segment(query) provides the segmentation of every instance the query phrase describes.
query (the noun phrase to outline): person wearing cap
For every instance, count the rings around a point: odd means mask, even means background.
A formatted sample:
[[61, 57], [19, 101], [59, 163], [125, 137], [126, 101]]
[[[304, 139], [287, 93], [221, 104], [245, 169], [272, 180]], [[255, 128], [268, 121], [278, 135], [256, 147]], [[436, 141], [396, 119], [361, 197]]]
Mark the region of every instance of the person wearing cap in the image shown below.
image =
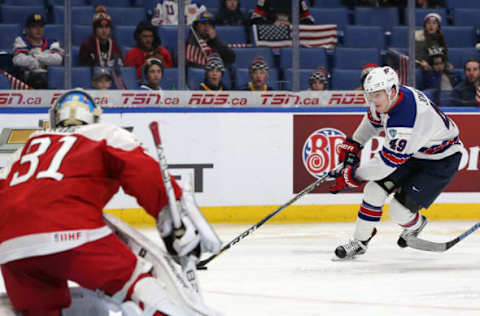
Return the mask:
[[83, 66], [88, 66], [92, 67], [96, 66], [103, 67], [112, 67], [115, 65], [123, 66], [121, 49], [116, 42], [111, 36], [112, 19], [107, 13], [106, 8], [102, 5], [96, 6], [96, 11], [92, 22], [93, 32], [81, 45], [79, 55], [79, 64]]
[[[415, 32], [416, 56], [418, 63], [423, 70], [432, 70], [428, 62], [429, 51], [433, 46], [440, 50], [440, 53], [444, 55], [448, 62], [448, 48], [443, 34], [441, 31], [441, 27], [442, 19], [440, 15], [436, 13], [430, 13], [425, 16], [424, 21], [424, 25], [423, 29]], [[447, 68], [451, 69], [453, 66], [447, 62]]]
[[328, 76], [324, 68], [325, 67], [318, 67], [311, 75], [309, 79], [310, 90], [315, 91], [323, 91], [327, 89], [328, 83]]
[[160, 83], [163, 77], [163, 65], [161, 60], [156, 58], [149, 58], [145, 63], [143, 67], [143, 72], [145, 80], [140, 86], [140, 90], [161, 90]]
[[[291, 16], [291, 7], [292, 9], [291, 1], [265, 0], [257, 0], [257, 4], [250, 18], [251, 24], [272, 24], [276, 25], [287, 24], [291, 24], [292, 21]], [[307, 2], [304, 0], [298, 0], [300, 10], [299, 14], [300, 24], [314, 24], [315, 22], [313, 17], [310, 12], [308, 8]]]
[[203, 12], [193, 24], [186, 41], [185, 56], [187, 62], [187, 66], [191, 67], [204, 68], [208, 61], [208, 57], [211, 55], [219, 55], [226, 67], [228, 67], [235, 62], [235, 53], [227, 44], [219, 39], [216, 33], [215, 28], [214, 18], [212, 14], [208, 12]]
[[[442, 54], [441, 50], [437, 50], [433, 47], [430, 54], [428, 58], [428, 62], [431, 68], [430, 70], [424, 70], [422, 73], [422, 83], [420, 87], [422, 90], [429, 89], [433, 89], [437, 91], [451, 91], [456, 84], [457, 84], [459, 80], [458, 76], [451, 71], [447, 69], [446, 60], [445, 56]], [[434, 98], [434, 100], [438, 105], [439, 98]]]
[[227, 90], [226, 86], [222, 82], [223, 75], [225, 70], [223, 62], [221, 58], [217, 56], [211, 56], [208, 60], [208, 62], [205, 68], [205, 77], [204, 81], [200, 83], [198, 90], [213, 91], [220, 91]]
[[136, 46], [130, 49], [125, 56], [125, 66], [135, 67], [137, 71], [137, 76], [139, 80], [142, 76], [143, 67], [147, 59], [154, 58], [161, 60], [162, 66], [166, 68], [173, 67], [173, 63], [172, 58], [169, 52], [166, 48], [161, 46], [161, 41], [157, 32], [157, 28], [148, 21], [142, 21], [137, 24], [134, 34], [134, 38], [136, 42]]
[[370, 71], [378, 67], [378, 65], [374, 63], [368, 63], [362, 67], [361, 78], [361, 85], [354, 90], [364, 90], [363, 85], [364, 87], [364, 81]]
[[111, 72], [109, 68], [99, 67], [94, 69], [94, 73], [92, 79], [92, 86], [94, 89], [103, 90], [107, 90], [111, 88], [112, 82], [112, 76]]
[[269, 73], [268, 72], [269, 68], [267, 62], [260, 56], [256, 56], [252, 62], [249, 68], [249, 75], [251, 79], [246, 86], [240, 90], [253, 91], [262, 91], [273, 90], [273, 88], [267, 85], [266, 82], [268, 78]]
[[44, 37], [45, 27], [45, 22], [44, 18], [41, 14], [35, 13], [27, 18], [25, 26], [26, 35], [19, 36], [15, 38], [13, 46], [13, 59], [12, 61], [14, 66], [20, 67], [22, 75], [22, 79], [33, 88], [38, 89], [48, 89], [47, 72], [47, 66], [57, 66], [62, 65], [63, 61], [64, 52], [57, 40]]

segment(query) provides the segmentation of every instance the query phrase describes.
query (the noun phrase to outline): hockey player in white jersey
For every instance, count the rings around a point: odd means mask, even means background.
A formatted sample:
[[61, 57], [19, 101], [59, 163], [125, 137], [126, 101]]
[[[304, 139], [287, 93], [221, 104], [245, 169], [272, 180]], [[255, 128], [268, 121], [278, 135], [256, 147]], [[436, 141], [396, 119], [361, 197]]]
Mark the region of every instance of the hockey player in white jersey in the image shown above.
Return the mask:
[[[340, 172], [333, 174], [336, 182], [329, 190], [334, 194], [346, 189], [359, 187], [366, 181], [362, 202], [357, 218], [353, 238], [335, 249], [335, 256], [340, 259], [349, 259], [365, 253], [369, 242], [377, 232], [375, 226], [380, 220], [384, 203], [390, 194], [394, 194], [390, 207], [390, 218], [403, 229], [397, 242], [400, 247], [406, 247], [406, 239], [411, 236], [417, 236], [425, 226], [428, 220], [419, 212], [423, 208], [428, 208], [456, 175], [461, 158], [462, 143], [459, 138], [459, 131], [455, 123], [447, 116], [421, 92], [410, 87], [400, 86], [396, 72], [391, 67], [378, 67], [371, 71], [366, 78], [364, 86], [369, 106], [366, 114], [351, 138], [347, 138], [338, 148], [339, 160], [345, 164]], [[359, 167], [358, 155], [361, 149], [370, 138], [380, 135], [381, 130], [385, 132], [383, 148], [370, 160]]]

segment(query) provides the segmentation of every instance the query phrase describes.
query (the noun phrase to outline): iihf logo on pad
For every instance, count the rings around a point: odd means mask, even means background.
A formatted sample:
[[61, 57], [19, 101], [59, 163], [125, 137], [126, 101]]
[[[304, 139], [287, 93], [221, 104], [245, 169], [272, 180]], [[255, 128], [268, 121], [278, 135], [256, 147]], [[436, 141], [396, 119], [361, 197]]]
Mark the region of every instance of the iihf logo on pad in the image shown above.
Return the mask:
[[315, 131], [307, 138], [303, 146], [302, 155], [303, 163], [307, 171], [313, 176], [319, 178], [335, 168], [338, 158], [338, 154], [336, 148], [345, 140], [346, 136], [344, 133], [334, 128], [324, 128]]

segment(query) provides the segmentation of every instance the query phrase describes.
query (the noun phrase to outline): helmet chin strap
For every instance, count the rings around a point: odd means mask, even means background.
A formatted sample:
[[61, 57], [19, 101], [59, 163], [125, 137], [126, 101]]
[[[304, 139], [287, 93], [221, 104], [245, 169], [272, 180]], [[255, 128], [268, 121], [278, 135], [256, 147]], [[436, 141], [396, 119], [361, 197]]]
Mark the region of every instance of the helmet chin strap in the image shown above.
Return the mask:
[[392, 106], [396, 101], [398, 97], [398, 93], [397, 92], [393, 99], [390, 99], [390, 96], [392, 92], [393, 88], [388, 89], [391, 91], [389, 91], [385, 90], [387, 94], [388, 104], [387, 112], [389, 111]]

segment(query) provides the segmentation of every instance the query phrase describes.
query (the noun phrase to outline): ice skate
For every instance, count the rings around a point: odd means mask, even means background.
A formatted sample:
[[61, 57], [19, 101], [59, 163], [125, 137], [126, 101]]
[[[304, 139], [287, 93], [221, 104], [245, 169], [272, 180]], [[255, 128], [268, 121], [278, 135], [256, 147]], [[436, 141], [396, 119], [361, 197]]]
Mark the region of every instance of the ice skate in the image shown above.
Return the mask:
[[426, 217], [422, 215], [420, 220], [422, 221], [422, 222], [418, 228], [411, 230], [413, 229], [404, 229], [400, 235], [400, 236], [397, 242], [398, 246], [402, 248], [406, 248], [408, 246], [406, 240], [411, 237], [417, 237], [421, 232], [424, 228], [428, 222], [427, 218]]
[[335, 250], [335, 256], [332, 260], [344, 260], [353, 259], [355, 256], [364, 254], [367, 250], [369, 241], [374, 237], [377, 232], [377, 230], [375, 227], [371, 236], [367, 240], [363, 241], [356, 239], [351, 239], [345, 243], [339, 246]]

